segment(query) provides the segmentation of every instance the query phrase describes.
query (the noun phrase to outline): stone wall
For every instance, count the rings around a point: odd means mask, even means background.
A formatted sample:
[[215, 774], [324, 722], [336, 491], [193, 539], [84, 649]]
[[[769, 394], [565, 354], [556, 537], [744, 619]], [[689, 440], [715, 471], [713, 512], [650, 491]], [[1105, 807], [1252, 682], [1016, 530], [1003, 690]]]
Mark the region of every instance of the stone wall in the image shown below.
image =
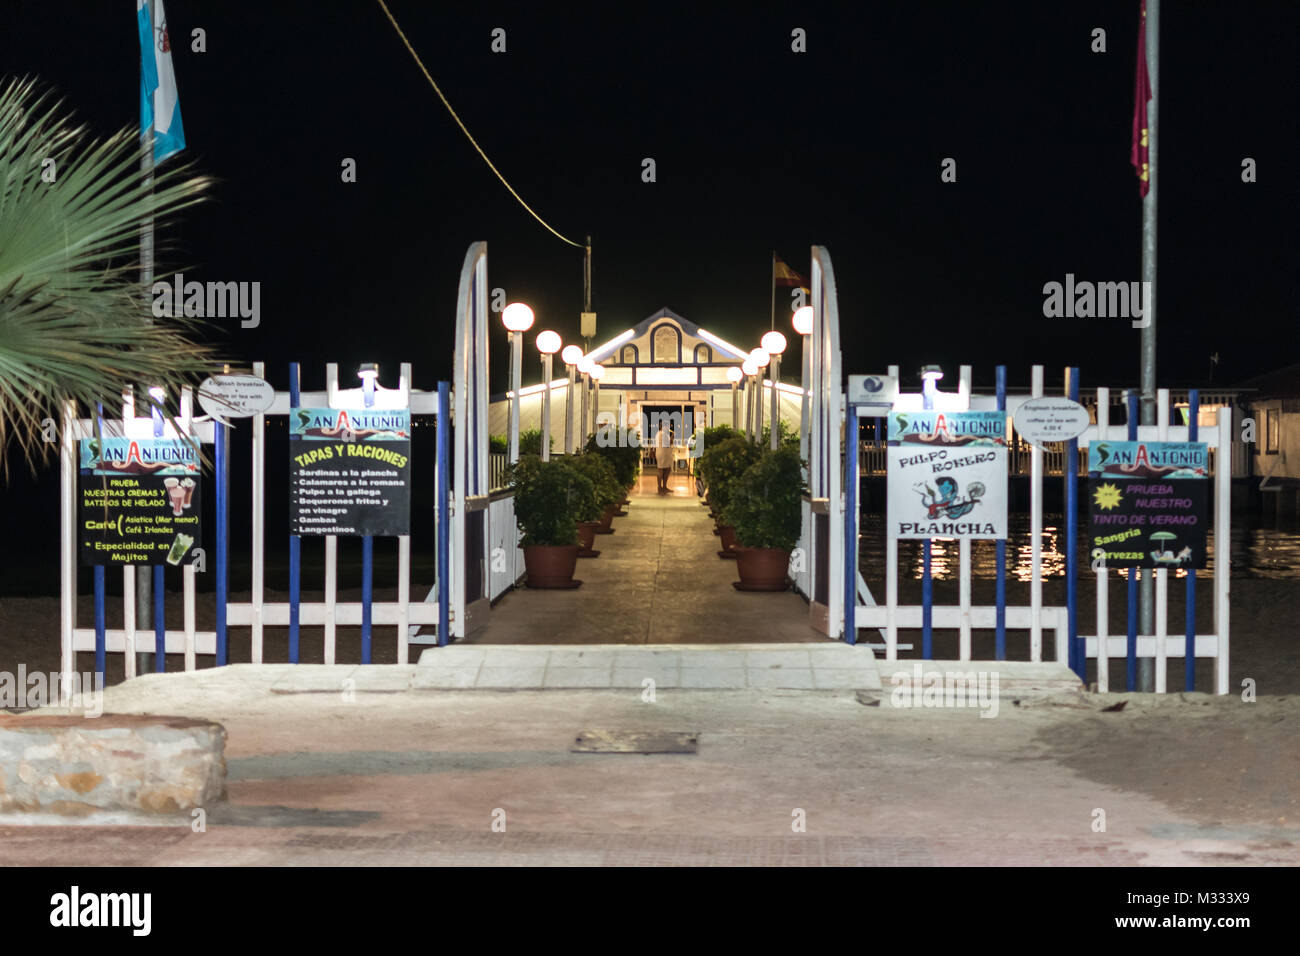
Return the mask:
[[224, 727], [216, 722], [177, 717], [107, 714], [97, 717], [26, 715], [0, 716], [0, 812], [35, 811], [81, 816], [103, 810], [175, 813], [205, 807], [225, 797]]

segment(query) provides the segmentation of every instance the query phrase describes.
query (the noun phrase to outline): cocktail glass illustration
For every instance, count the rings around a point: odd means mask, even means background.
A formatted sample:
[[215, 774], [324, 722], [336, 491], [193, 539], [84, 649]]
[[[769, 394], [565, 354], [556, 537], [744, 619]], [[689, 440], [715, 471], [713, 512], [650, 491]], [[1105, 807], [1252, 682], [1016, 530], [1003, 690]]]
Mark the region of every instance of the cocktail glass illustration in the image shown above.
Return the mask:
[[174, 478], [165, 478], [164, 485], [168, 497], [172, 506], [174, 516], [181, 516], [183, 513], [185, 494], [185, 489], [181, 487], [178, 479]]
[[174, 566], [179, 565], [194, 542], [194, 537], [183, 534], [178, 534], [173, 542], [166, 559], [167, 563]]

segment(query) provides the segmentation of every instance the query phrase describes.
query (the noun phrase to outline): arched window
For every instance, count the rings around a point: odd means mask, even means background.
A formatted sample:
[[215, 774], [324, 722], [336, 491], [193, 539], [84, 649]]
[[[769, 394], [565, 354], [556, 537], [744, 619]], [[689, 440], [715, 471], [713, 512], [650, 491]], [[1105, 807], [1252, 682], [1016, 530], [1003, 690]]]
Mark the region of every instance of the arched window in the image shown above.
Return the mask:
[[621, 363], [630, 365], [637, 364], [637, 350], [635, 346], [631, 345], [625, 345], [622, 350], [621, 357]]
[[655, 364], [674, 364], [680, 362], [680, 353], [678, 332], [674, 327], [667, 325], [662, 325], [654, 332], [653, 341], [653, 360]]
[[705, 364], [712, 363], [713, 359], [711, 349], [709, 346], [701, 344], [696, 346], [694, 352], [694, 359], [697, 364]]

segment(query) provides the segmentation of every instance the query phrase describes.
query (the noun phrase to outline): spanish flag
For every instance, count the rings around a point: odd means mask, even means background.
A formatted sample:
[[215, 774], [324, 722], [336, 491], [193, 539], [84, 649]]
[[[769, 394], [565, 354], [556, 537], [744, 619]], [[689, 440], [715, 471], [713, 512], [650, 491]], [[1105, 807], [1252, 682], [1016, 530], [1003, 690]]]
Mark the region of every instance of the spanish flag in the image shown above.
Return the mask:
[[773, 274], [773, 285], [780, 287], [797, 287], [808, 288], [808, 282], [796, 272], [774, 252], [772, 268]]
[[1138, 35], [1137, 63], [1135, 85], [1135, 102], [1132, 131], [1131, 162], [1139, 179], [1140, 196], [1144, 197], [1148, 194], [1150, 186], [1150, 174], [1148, 158], [1149, 144], [1149, 133], [1147, 113], [1147, 104], [1152, 98], [1146, 59], [1146, 1], [1141, 2], [1141, 17]]

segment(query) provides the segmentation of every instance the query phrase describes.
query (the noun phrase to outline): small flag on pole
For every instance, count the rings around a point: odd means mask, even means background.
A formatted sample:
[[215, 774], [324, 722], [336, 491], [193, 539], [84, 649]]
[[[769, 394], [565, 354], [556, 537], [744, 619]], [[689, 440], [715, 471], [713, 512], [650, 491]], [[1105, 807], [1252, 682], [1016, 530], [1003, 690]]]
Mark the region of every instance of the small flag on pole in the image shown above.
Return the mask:
[[784, 262], [784, 260], [774, 254], [773, 263], [773, 281], [776, 286], [785, 287], [808, 287], [808, 282]]
[[154, 0], [155, 22], [151, 24], [149, 0], [137, 0], [137, 14], [141, 53], [141, 135], [152, 126], [154, 139], [154, 162], [160, 162], [186, 147], [163, 0]]
[[1149, 134], [1147, 106], [1152, 97], [1146, 60], [1146, 1], [1142, 0], [1138, 42], [1135, 88], [1135, 102], [1132, 131], [1131, 162], [1139, 179], [1140, 196], [1144, 197], [1148, 194], [1150, 186], [1149, 156]]

